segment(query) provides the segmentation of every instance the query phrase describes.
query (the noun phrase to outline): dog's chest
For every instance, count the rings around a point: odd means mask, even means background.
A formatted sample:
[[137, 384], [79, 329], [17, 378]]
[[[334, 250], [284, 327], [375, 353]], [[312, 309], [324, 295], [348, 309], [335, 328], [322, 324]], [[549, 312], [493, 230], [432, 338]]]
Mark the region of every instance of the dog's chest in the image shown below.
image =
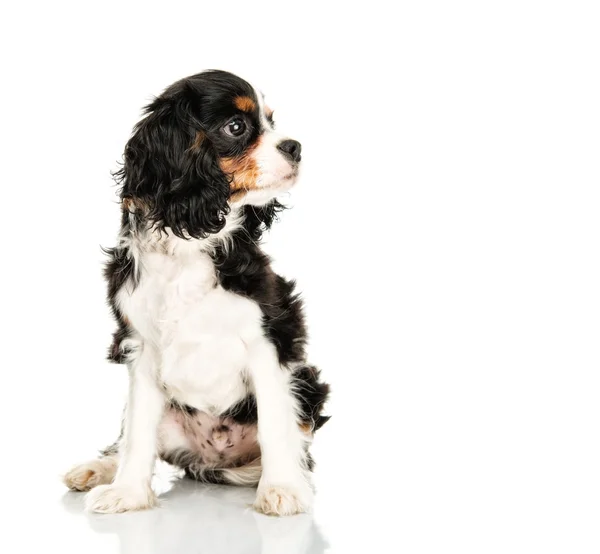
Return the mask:
[[225, 290], [219, 285], [213, 262], [207, 254], [199, 252], [192, 255], [176, 256], [153, 252], [144, 254], [139, 261], [141, 270], [139, 283], [132, 292], [125, 287], [119, 296], [119, 304], [124, 314], [145, 343], [156, 350], [156, 366], [157, 378], [174, 399], [198, 408], [216, 412], [225, 410], [245, 396], [247, 390], [244, 380], [247, 356], [247, 345], [262, 334], [260, 309], [254, 302]]
[[125, 314], [142, 337], [163, 348], [168, 345], [181, 322], [192, 317], [200, 311], [203, 302], [216, 285], [216, 274], [210, 258], [203, 254], [183, 258], [152, 252], [141, 255], [139, 259], [140, 275], [139, 281], [132, 293], [123, 295], [122, 302]]

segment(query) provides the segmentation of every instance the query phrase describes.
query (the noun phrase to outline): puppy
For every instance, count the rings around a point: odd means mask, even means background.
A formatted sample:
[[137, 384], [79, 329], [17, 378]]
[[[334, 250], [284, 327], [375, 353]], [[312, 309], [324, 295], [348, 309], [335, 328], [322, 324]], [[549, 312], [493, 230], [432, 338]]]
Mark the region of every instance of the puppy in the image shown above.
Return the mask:
[[176, 82], [149, 105], [126, 146], [123, 167], [115, 176], [121, 186], [122, 216], [118, 245], [106, 251], [109, 258], [105, 269], [109, 303], [118, 326], [108, 355], [111, 361], [128, 365], [129, 391], [120, 438], [97, 459], [73, 468], [63, 479], [72, 490], [89, 491], [85, 504], [89, 510], [106, 514], [154, 507], [157, 499], [150, 485], [156, 456], [185, 470], [187, 476], [204, 482], [258, 486], [254, 509], [269, 515], [290, 515], [309, 510], [313, 494], [309, 476], [313, 463], [308, 451], [313, 435], [329, 418], [322, 413], [329, 391], [316, 368], [305, 361], [306, 332], [301, 302], [292, 282], [276, 274], [259, 245], [262, 233], [269, 228], [283, 206], [274, 198], [295, 184], [301, 160], [301, 144], [275, 131], [273, 111], [264, 104], [263, 95], [245, 81], [224, 71], [207, 71]]

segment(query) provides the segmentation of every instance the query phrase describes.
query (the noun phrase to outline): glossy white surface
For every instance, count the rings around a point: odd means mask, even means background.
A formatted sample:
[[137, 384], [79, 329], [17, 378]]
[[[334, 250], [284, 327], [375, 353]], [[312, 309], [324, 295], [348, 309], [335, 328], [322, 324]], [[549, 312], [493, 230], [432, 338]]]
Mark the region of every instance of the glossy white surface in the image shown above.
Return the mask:
[[104, 535], [117, 543], [120, 554], [157, 553], [177, 552], [183, 554], [201, 552], [236, 554], [264, 553], [317, 554], [325, 552], [326, 544], [312, 517], [306, 515], [280, 520], [263, 516], [252, 511], [248, 506], [253, 500], [254, 491], [240, 488], [206, 487], [188, 480], [180, 480], [161, 495], [161, 509], [119, 516], [81, 515], [82, 507], [81, 495], [70, 493], [64, 495], [61, 502], [64, 513], [74, 515], [72, 524], [86, 534], [88, 542], [94, 542], [96, 536]]

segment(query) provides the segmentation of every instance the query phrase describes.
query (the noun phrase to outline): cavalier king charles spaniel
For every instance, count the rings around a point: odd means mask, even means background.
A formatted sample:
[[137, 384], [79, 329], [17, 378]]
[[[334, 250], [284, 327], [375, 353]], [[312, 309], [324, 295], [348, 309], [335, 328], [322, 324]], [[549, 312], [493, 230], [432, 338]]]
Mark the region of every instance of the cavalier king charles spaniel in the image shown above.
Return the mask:
[[308, 451], [313, 435], [329, 418], [321, 413], [330, 391], [317, 369], [305, 360], [306, 331], [300, 299], [294, 283], [276, 274], [260, 246], [261, 237], [283, 207], [275, 198], [296, 183], [301, 159], [301, 144], [275, 131], [272, 109], [266, 106], [262, 94], [242, 79], [224, 71], [206, 71], [174, 83], [149, 105], [126, 146], [123, 167], [115, 174], [121, 190], [122, 219], [117, 245], [106, 251], [109, 257], [105, 270], [109, 303], [117, 323], [108, 359], [128, 365], [129, 390], [120, 437], [96, 459], [73, 468], [63, 479], [72, 490], [87, 491], [86, 507], [93, 512], [112, 513], [149, 508], [158, 502], [150, 484], [156, 457], [183, 469], [188, 477], [208, 483], [258, 486], [254, 509], [269, 515], [291, 515], [309, 510], [313, 494], [310, 477], [313, 462]]

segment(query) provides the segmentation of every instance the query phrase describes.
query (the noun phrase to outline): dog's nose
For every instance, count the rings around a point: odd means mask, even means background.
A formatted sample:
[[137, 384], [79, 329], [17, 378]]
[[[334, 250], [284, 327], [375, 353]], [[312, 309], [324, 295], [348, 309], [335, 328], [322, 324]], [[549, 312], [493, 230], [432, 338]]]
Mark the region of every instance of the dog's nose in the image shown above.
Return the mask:
[[286, 139], [277, 145], [277, 147], [285, 156], [289, 158], [293, 161], [297, 163], [301, 161], [301, 145], [297, 140]]

